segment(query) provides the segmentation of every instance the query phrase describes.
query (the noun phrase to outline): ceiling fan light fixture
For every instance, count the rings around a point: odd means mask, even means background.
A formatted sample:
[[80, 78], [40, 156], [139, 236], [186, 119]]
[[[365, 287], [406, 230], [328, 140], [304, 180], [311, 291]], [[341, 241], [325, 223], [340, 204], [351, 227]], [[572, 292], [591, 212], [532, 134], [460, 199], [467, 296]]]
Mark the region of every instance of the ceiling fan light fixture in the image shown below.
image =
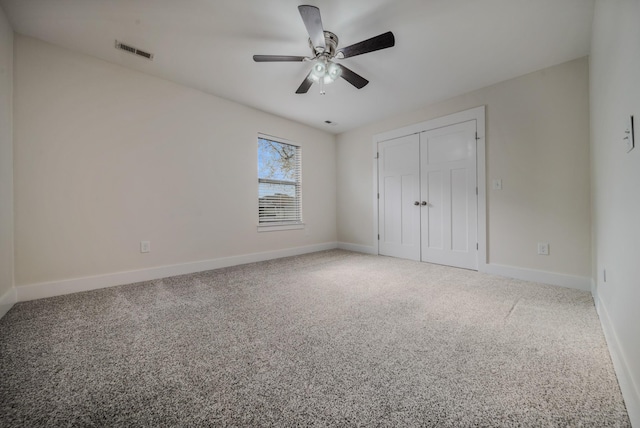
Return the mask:
[[323, 81], [325, 84], [329, 84], [334, 82], [335, 80], [335, 78], [331, 77], [328, 73], [323, 77]]
[[336, 64], [332, 62], [325, 59], [320, 59], [313, 65], [310, 77], [315, 84], [321, 82], [325, 84], [329, 84], [333, 82], [340, 77], [342, 69]]
[[323, 61], [318, 60], [313, 66], [312, 72], [312, 76], [313, 76], [319, 80], [325, 76], [327, 69], [326, 63]]
[[333, 81], [340, 77], [341, 73], [341, 68], [336, 64], [332, 62], [333, 63], [330, 63], [327, 69], [327, 73], [326, 76], [327, 76]]

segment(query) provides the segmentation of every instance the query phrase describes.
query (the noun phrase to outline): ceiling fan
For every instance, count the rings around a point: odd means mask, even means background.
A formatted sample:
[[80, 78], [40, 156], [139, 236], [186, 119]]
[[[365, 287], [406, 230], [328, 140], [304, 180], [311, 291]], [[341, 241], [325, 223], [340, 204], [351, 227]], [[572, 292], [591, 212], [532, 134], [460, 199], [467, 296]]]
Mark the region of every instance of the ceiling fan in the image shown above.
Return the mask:
[[334, 61], [351, 57], [391, 47], [396, 43], [392, 32], [387, 32], [344, 48], [338, 49], [338, 38], [333, 32], [323, 30], [320, 12], [317, 7], [309, 5], [299, 5], [298, 9], [309, 35], [309, 42], [312, 52], [312, 56], [254, 55], [252, 59], [256, 62], [295, 62], [310, 61], [314, 63], [310, 72], [296, 91], [297, 94], [307, 93], [313, 83], [320, 83], [320, 93], [324, 95], [324, 85], [334, 82], [340, 76], [359, 90], [369, 83], [369, 81], [346, 67]]

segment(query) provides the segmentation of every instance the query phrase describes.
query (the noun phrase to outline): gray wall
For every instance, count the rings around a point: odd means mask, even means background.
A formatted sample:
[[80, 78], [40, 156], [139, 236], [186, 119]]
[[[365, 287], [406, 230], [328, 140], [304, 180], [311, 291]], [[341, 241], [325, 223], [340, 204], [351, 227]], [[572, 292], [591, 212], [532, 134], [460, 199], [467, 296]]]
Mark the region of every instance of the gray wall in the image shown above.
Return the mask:
[[[373, 203], [373, 185], [372, 138], [376, 134], [486, 104], [486, 124], [487, 184], [494, 178], [502, 179], [503, 191], [487, 190], [488, 263], [579, 277], [588, 289], [591, 272], [590, 242], [589, 127], [588, 58], [581, 58], [491, 86], [405, 114], [372, 124], [337, 137], [338, 169], [338, 238], [340, 242], [368, 247], [374, 246]], [[537, 256], [537, 242], [550, 242], [550, 256]]]
[[[16, 34], [15, 55], [14, 149], [15, 153], [15, 279], [19, 297], [22, 286], [76, 278], [140, 270], [306, 246], [336, 241], [335, 139], [333, 135], [170, 82]], [[257, 232], [257, 136], [259, 132], [284, 138], [300, 144], [303, 152], [303, 213], [306, 229], [261, 233]], [[140, 254], [139, 241], [151, 240], [151, 253]]]
[[0, 7], [0, 317], [6, 312], [13, 302], [9, 295], [13, 286], [14, 259], [13, 240], [14, 227], [13, 222], [13, 157], [12, 126], [13, 62], [13, 31], [2, 9]]
[[[640, 139], [640, 0], [597, 1], [593, 26], [591, 65], [591, 125], [593, 212], [593, 276], [595, 280], [595, 295], [600, 315], [629, 412], [634, 426], [640, 426], [640, 283], [640, 141], [636, 141], [636, 148], [627, 154], [623, 141], [626, 120], [629, 115], [635, 115], [636, 139]], [[603, 281], [605, 268], [607, 273], [607, 282]]]

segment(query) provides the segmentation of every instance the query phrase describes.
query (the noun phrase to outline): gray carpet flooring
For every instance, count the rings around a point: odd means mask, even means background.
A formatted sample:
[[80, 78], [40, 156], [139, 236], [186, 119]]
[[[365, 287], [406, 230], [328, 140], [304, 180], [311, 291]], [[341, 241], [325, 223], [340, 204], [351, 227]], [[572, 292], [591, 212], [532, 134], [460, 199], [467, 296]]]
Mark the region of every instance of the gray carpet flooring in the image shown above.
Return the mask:
[[556, 427], [629, 427], [630, 424], [591, 296], [586, 292], [514, 280], [436, 265], [336, 250], [16, 304], [0, 322], [0, 427], [81, 426], [239, 426]]

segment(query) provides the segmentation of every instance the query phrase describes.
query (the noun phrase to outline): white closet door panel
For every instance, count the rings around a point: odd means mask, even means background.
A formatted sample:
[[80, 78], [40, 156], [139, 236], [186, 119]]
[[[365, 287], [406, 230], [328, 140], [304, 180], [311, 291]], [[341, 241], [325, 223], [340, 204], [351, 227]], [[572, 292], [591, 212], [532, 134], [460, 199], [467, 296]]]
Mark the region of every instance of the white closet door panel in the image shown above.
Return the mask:
[[429, 262], [477, 270], [477, 206], [476, 183], [476, 142], [475, 138], [476, 126], [475, 120], [423, 132], [420, 136], [421, 170], [421, 200], [428, 203], [422, 207], [422, 223], [429, 226], [422, 229], [421, 250], [421, 260]]
[[402, 235], [401, 230], [402, 224], [401, 219], [402, 215], [401, 204], [402, 199], [401, 182], [401, 177], [393, 176], [389, 177], [384, 177], [384, 182], [381, 195], [385, 197], [380, 199], [383, 206], [383, 229], [384, 242], [391, 244], [400, 244], [402, 241]]
[[451, 245], [452, 251], [460, 251], [465, 252], [469, 251], [469, 229], [468, 225], [469, 213], [469, 204], [467, 190], [468, 170], [465, 168], [451, 169]]
[[420, 206], [414, 204], [420, 197], [419, 136], [416, 134], [380, 143], [378, 147], [379, 201], [378, 205], [379, 213], [379, 254], [416, 260], [420, 260]]
[[442, 171], [430, 171], [426, 173], [427, 193], [429, 196], [430, 207], [422, 206], [423, 222], [426, 226], [423, 230], [423, 239], [427, 247], [431, 249], [440, 250], [444, 250], [444, 224], [445, 214], [443, 210], [443, 204], [444, 198], [443, 189], [444, 183]]

